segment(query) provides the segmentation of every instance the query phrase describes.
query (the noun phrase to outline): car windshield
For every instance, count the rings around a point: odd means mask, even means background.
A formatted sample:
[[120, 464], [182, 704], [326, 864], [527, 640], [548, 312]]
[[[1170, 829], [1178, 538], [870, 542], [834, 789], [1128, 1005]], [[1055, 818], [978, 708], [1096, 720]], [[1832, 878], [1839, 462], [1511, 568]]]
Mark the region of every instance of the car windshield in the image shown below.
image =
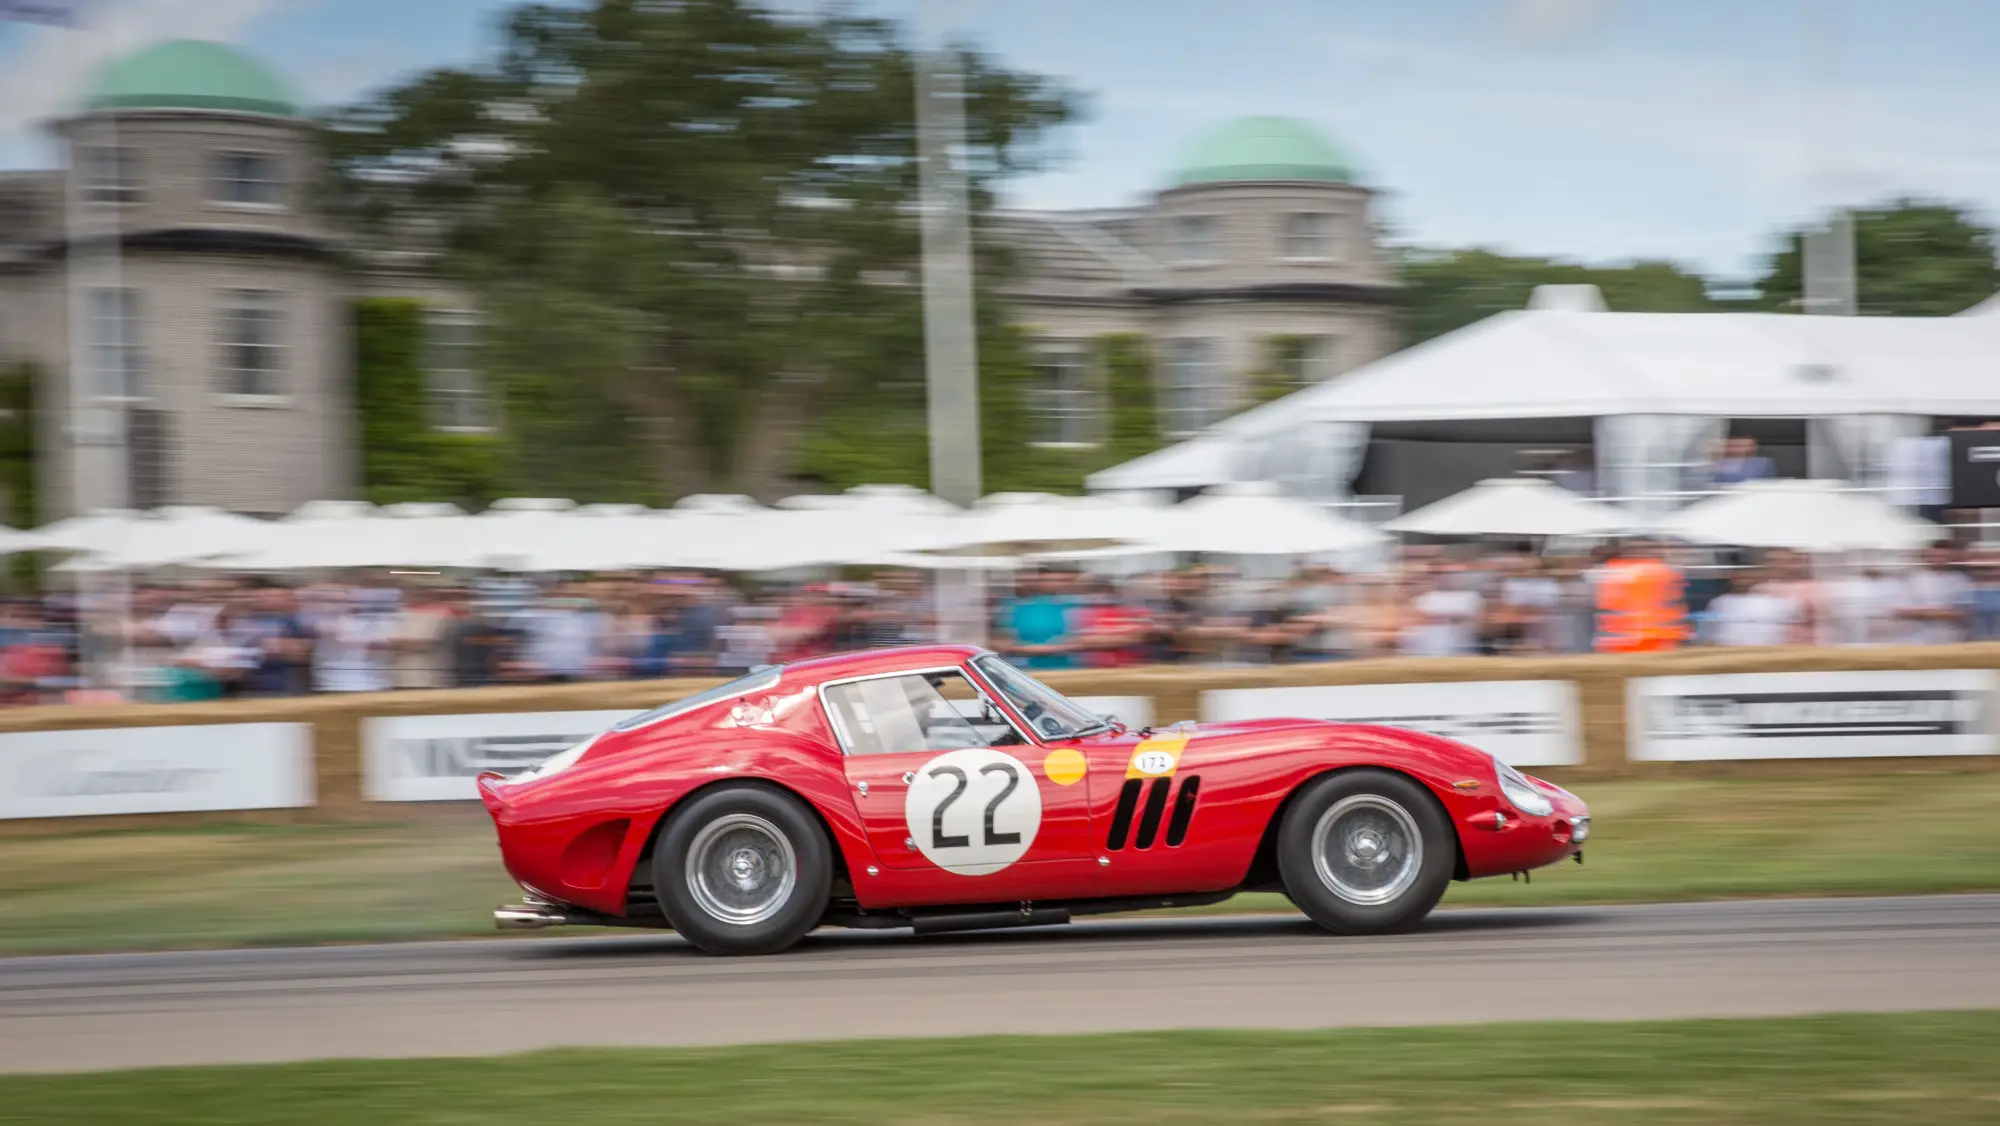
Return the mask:
[[988, 654], [975, 659], [975, 667], [1043, 739], [1062, 739], [1109, 728], [1109, 723], [998, 657]]
[[779, 683], [781, 670], [779, 666], [763, 666], [742, 677], [729, 682], [631, 716], [614, 725], [612, 730], [621, 732], [630, 730], [723, 700], [773, 688]]

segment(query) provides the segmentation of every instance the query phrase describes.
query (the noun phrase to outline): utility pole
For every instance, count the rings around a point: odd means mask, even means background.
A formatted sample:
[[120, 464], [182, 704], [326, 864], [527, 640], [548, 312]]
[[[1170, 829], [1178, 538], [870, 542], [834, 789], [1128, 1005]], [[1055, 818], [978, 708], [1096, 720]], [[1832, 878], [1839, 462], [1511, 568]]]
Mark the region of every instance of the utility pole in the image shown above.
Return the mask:
[[1853, 316], [1858, 310], [1852, 218], [1843, 198], [1844, 110], [1840, 95], [1844, 0], [1807, 0], [1804, 108], [1809, 189], [1818, 210], [1828, 216], [1825, 225], [1808, 230], [1802, 241], [1802, 311], [1812, 314]]
[[978, 499], [982, 487], [979, 434], [978, 383], [969, 197], [963, 162], [965, 128], [962, 83], [956, 52], [940, 50], [919, 55], [917, 79], [917, 112], [921, 176], [922, 260], [931, 492], [964, 508]]
[[[978, 500], [982, 489], [976, 325], [974, 307], [970, 201], [965, 168], [965, 108], [959, 54], [947, 46], [921, 44], [916, 55], [916, 115], [918, 140], [930, 484], [932, 493], [964, 509]], [[974, 571], [939, 571], [936, 580], [940, 640], [982, 643], [985, 619], [979, 574]]]

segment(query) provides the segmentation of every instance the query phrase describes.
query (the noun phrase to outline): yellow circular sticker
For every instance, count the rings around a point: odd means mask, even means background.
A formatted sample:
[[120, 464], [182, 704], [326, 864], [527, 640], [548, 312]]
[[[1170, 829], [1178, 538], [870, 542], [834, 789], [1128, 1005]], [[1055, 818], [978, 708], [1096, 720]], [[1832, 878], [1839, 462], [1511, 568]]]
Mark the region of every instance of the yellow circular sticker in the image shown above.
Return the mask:
[[1059, 786], [1073, 785], [1084, 777], [1087, 767], [1085, 756], [1076, 750], [1064, 748], [1050, 752], [1043, 762], [1043, 772], [1049, 780]]

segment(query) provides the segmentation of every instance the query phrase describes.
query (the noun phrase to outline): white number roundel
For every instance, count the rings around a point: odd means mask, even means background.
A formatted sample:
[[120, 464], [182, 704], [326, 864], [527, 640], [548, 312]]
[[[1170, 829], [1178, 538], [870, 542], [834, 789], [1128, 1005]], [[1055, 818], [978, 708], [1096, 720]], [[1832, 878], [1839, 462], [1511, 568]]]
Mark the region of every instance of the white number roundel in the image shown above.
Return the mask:
[[922, 854], [939, 867], [959, 875], [978, 876], [996, 873], [1020, 859], [1030, 848], [1038, 831], [1042, 813], [1039, 789], [1034, 775], [1023, 762], [1003, 752], [987, 748], [955, 750], [932, 758], [916, 771], [904, 804], [909, 834]]
[[1174, 768], [1176, 760], [1174, 755], [1166, 751], [1154, 750], [1139, 753], [1134, 760], [1134, 765], [1140, 773], [1151, 776], [1164, 775]]

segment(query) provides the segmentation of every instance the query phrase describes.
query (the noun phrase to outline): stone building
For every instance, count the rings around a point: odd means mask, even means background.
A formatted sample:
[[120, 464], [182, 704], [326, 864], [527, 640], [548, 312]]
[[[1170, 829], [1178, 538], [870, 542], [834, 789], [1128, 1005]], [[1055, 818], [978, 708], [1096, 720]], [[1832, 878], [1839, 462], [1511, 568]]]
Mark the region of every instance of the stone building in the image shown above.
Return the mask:
[[49, 124], [77, 177], [57, 172], [0, 173], [0, 358], [35, 361], [48, 378], [41, 435], [42, 512], [52, 518], [81, 508], [197, 504], [275, 515], [312, 499], [351, 496], [359, 487], [352, 382], [352, 300], [367, 293], [411, 290], [435, 301], [445, 357], [460, 302], [430, 280], [354, 268], [342, 239], [312, 204], [321, 159], [316, 130], [281, 77], [231, 47], [173, 40], [110, 63], [86, 84], [72, 112]]
[[1145, 205], [1119, 211], [1002, 213], [996, 231], [1016, 250], [1025, 274], [1008, 292], [1019, 320], [1037, 338], [1044, 361], [1038, 399], [1039, 441], [1089, 445], [1103, 432], [1103, 373], [1091, 370], [1089, 341], [1105, 334], [1137, 333], [1151, 340], [1163, 437], [1184, 438], [1272, 393], [1318, 382], [1381, 357], [1396, 346], [1396, 282], [1370, 214], [1371, 192], [1356, 182], [1348, 161], [1308, 125], [1280, 118], [1252, 117], [1226, 123], [1199, 137]]
[[[50, 518], [86, 508], [198, 503], [265, 515], [359, 491], [351, 303], [372, 294], [418, 297], [431, 307], [430, 392], [433, 426], [485, 430], [494, 417], [472, 361], [478, 321], [468, 302], [425, 273], [425, 257], [358, 253], [312, 204], [321, 159], [314, 128], [282, 78], [232, 47], [175, 40], [111, 63], [87, 84], [73, 112], [50, 124], [76, 177], [58, 171], [0, 173], [0, 359], [32, 359], [46, 374], [42, 512]], [[1140, 334], [1152, 342], [1163, 440], [1190, 434], [1276, 389], [1321, 380], [1380, 356], [1392, 347], [1394, 281], [1369, 221], [1369, 196], [1331, 145], [1297, 122], [1250, 117], [1205, 135], [1145, 205], [1117, 212], [1002, 212], [987, 231], [1016, 247], [1025, 272], [1007, 294], [1044, 357], [1035, 398], [1036, 442], [1089, 446], [1104, 436], [1105, 391], [1091, 343], [1106, 334]]]

